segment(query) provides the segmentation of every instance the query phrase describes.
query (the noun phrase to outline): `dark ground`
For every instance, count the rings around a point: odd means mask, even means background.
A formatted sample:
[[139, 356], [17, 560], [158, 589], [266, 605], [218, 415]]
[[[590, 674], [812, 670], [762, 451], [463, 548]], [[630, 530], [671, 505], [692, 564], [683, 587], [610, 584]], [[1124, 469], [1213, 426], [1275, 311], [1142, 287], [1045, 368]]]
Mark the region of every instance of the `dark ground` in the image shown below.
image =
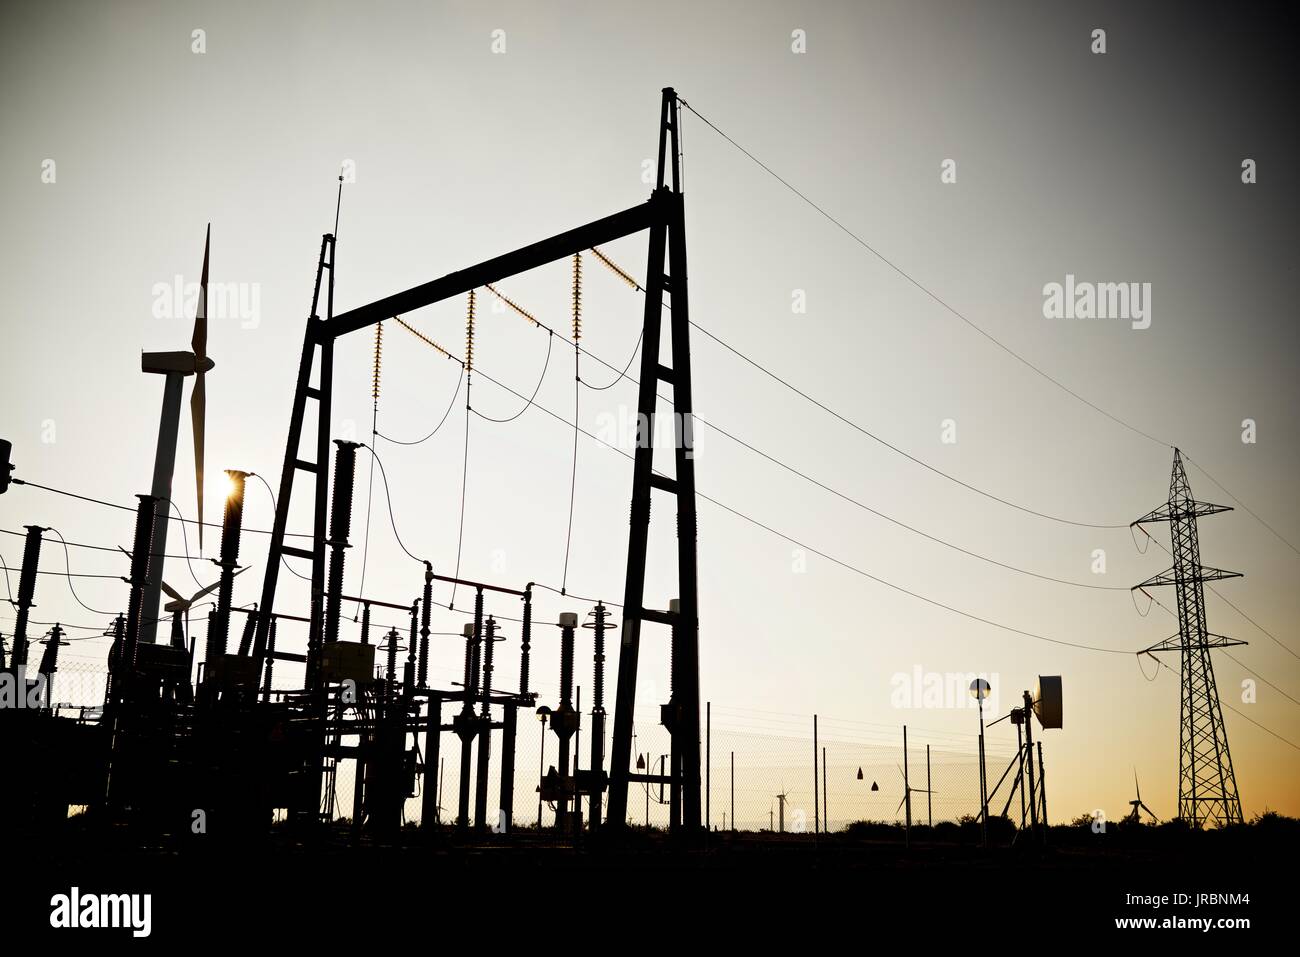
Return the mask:
[[[587, 842], [579, 849], [521, 832], [512, 848], [494, 839], [459, 844], [447, 833], [425, 842], [415, 830], [405, 846], [349, 845], [343, 832], [307, 845], [284, 832], [256, 847], [197, 841], [180, 850], [135, 848], [126, 829], [93, 840], [73, 827], [54, 841], [10, 835], [0, 887], [0, 933], [8, 946], [40, 935], [141, 945], [124, 930], [49, 930], [50, 896], [78, 886], [83, 893], [152, 893], [153, 940], [211, 945], [245, 942], [334, 943], [353, 937], [396, 943], [399, 935], [435, 948], [452, 940], [493, 949], [601, 946], [667, 939], [675, 926], [696, 946], [743, 937], [761, 943], [775, 935], [820, 946], [892, 946], [933, 946], [937, 939], [977, 935], [981, 950], [1038, 927], [1053, 929], [1059, 941], [1100, 934], [1162, 938], [1161, 930], [1115, 929], [1117, 916], [1248, 917], [1251, 929], [1173, 930], [1176, 940], [1195, 933], [1228, 945], [1241, 934], [1279, 935], [1288, 922], [1298, 845], [1295, 822], [1283, 821], [1220, 832], [1197, 833], [1111, 825], [1104, 836], [1082, 828], [1054, 828], [1047, 845], [990, 848], [927, 839], [920, 828], [908, 849], [890, 828], [860, 828], [855, 835], [712, 834], [694, 845], [676, 845], [660, 834], [634, 833], [620, 845]], [[1126, 895], [1180, 894], [1247, 894], [1250, 903], [1152, 908], [1126, 902]]]

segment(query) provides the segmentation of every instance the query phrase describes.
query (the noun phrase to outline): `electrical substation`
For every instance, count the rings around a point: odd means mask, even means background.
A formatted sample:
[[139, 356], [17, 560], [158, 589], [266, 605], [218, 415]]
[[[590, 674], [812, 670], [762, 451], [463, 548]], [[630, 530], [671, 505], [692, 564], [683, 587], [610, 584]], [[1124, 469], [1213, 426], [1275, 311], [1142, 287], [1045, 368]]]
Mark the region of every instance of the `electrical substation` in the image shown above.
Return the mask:
[[582, 949], [779, 947], [780, 937], [874, 949], [984, 948], [1099, 936], [1250, 944], [1240, 931], [1290, 928], [1288, 884], [1300, 842], [1300, 498], [1300, 335], [1294, 322], [1300, 5], [861, 3], [244, 3], [76, 0], [0, 5], [5, 301], [0, 348], [0, 947], [56, 953], [156, 941], [206, 950]]
[[[407, 801], [420, 799], [420, 834], [467, 842], [515, 842], [532, 812], [516, 805], [519, 793], [537, 794], [536, 834], [569, 846], [619, 841], [638, 812], [629, 797], [644, 791], [646, 830], [652, 792], [667, 809], [668, 835], [689, 844], [716, 830], [710, 808], [711, 712], [702, 725], [691, 330], [680, 134], [682, 102], [670, 87], [661, 95], [655, 186], [645, 202], [367, 304], [339, 312], [335, 307], [335, 233], [321, 238], [268, 539], [258, 603], [236, 605], [233, 583], [250, 566], [242, 521], [248, 472], [229, 468], [215, 581], [187, 599], [164, 581], [178, 429], [185, 380], [190, 377], [199, 534], [202, 538], [206, 376], [216, 365], [207, 353], [209, 230], [190, 352], [145, 352], [141, 370], [165, 379], [151, 491], [137, 496], [123, 611], [113, 619], [102, 705], [64, 715], [51, 693], [67, 632], [56, 622], [37, 662], [30, 633], [46, 527], [26, 525], [11, 642], [0, 646], [0, 672], [20, 706], [0, 708], [0, 743], [24, 773], [0, 789], [0, 818], [18, 827], [59, 829], [78, 805], [100, 832], [128, 831], [136, 843], [181, 842], [200, 831], [236, 845], [265, 840], [275, 824], [308, 841], [339, 819], [340, 768], [351, 768], [349, 842], [402, 843]], [[339, 339], [373, 330], [376, 409], [384, 323], [390, 320], [460, 366], [469, 410], [477, 314], [484, 293], [530, 323], [557, 334], [497, 287], [503, 280], [549, 264], [571, 261], [574, 368], [581, 353], [583, 256], [589, 256], [643, 297], [625, 585], [621, 603], [563, 595], [581, 608], [545, 622], [534, 616], [535, 580], [476, 581], [425, 562], [405, 594], [345, 593], [359, 450], [371, 448], [333, 434], [334, 350]], [[1225, 509], [1195, 501], [1177, 448], [1168, 502], [1133, 524], [1170, 523], [1175, 566], [1135, 588], [1174, 585], [1180, 633], [1145, 652], [1183, 655], [1179, 817], [1196, 827], [1243, 820], [1209, 650], [1239, 643], [1207, 632], [1202, 583], [1235, 575], [1200, 565], [1196, 519]], [[978, 788], [959, 796], [988, 847], [990, 818], [1018, 821], [1010, 844], [1046, 845], [1048, 838], [1047, 763], [1033, 728], [1062, 728], [1062, 677], [1040, 675], [1038, 687], [1007, 713], [985, 723], [986, 680], [969, 686], [979, 706]], [[667, 639], [669, 700], [651, 702], [672, 744], [661, 756], [634, 749], [639, 660], [646, 627]], [[472, 595], [472, 619], [458, 636], [463, 665], [458, 682], [436, 682], [430, 671], [433, 608], [435, 582]], [[645, 600], [652, 499], [672, 508], [676, 520], [675, 597], [660, 609]], [[401, 317], [425, 306], [464, 299], [466, 312], [465, 355], [457, 357]], [[914, 795], [925, 795], [927, 829], [934, 828], [930, 744], [926, 744], [925, 787], [914, 787], [905, 725], [899, 773], [905, 847], [913, 844]], [[813, 836], [829, 833], [831, 784], [813, 716]], [[653, 440], [663, 386], [670, 387], [675, 438], [671, 469], [656, 468]], [[646, 238], [647, 266], [642, 284], [599, 248], [630, 235]], [[290, 559], [310, 564], [308, 607], [286, 605], [277, 588]], [[1004, 720], [1016, 729], [1016, 749], [1002, 772], [986, 759], [986, 732]], [[520, 735], [531, 718], [541, 721], [543, 755], [535, 776], [517, 760]], [[533, 687], [538, 629], [546, 629], [546, 669], [559, 671], [558, 695], [548, 700]], [[793, 797], [781, 779], [767, 830], [785, 836]], [[0, 444], [0, 491], [24, 480], [5, 441]], [[213, 592], [203, 644], [189, 630], [192, 609]], [[290, 532], [291, 503], [310, 505], [311, 532]], [[606, 661], [617, 650], [611, 724], [606, 709]], [[592, 673], [584, 712], [580, 670], [589, 659]], [[444, 767], [457, 768], [455, 794], [444, 795]], [[730, 820], [736, 831], [733, 751]]]
[[[354, 761], [352, 830], [355, 838], [397, 839], [407, 799], [421, 794], [426, 828], [443, 823], [438, 772], [446, 756], [460, 765], [458, 791], [449, 821], [461, 833], [512, 835], [521, 715], [545, 715], [558, 742], [559, 760], [536, 783], [541, 799], [555, 806], [554, 827], [561, 833], [620, 831], [627, 821], [629, 784], [658, 785], [671, 793], [673, 832], [692, 833], [702, 828], [694, 462], [690, 453], [691, 381], [685, 218], [679, 166], [679, 101], [669, 88], [660, 103], [657, 180], [647, 202], [363, 306], [335, 313], [334, 234], [323, 236], [298, 370], [259, 603], [234, 607], [231, 588], [239, 572], [246, 472], [229, 469], [216, 584], [186, 600], [161, 580], [183, 380], [193, 375], [192, 412], [201, 522], [205, 397], [208, 261], [207, 247], [191, 352], [145, 354], [143, 370], [164, 375], [166, 386], [152, 493], [138, 495], [126, 611], [115, 620], [102, 710], [58, 717], [39, 691], [56, 672], [60, 639], [56, 629], [36, 670], [31, 669], [27, 614], [34, 603], [44, 528], [28, 526], [16, 606], [18, 616], [6, 667], [41, 706], [0, 710], [0, 739], [22, 767], [36, 770], [3, 791], [5, 821], [47, 825], [67, 818], [69, 806], [84, 805], [97, 825], [127, 824], [142, 841], [187, 834], [194, 809], [203, 809], [205, 831], [236, 842], [263, 838], [278, 813], [304, 832], [335, 818], [338, 766]], [[344, 591], [358, 443], [333, 438], [331, 416], [334, 342], [421, 307], [463, 296], [468, 301], [464, 374], [472, 382], [476, 293], [512, 276], [559, 260], [573, 260], [573, 341], [576, 357], [581, 331], [581, 254], [588, 252], [644, 294], [639, 411], [648, 434], [635, 448], [626, 585], [617, 623], [609, 606], [597, 601], [581, 628], [574, 612], [544, 624], [559, 628], [560, 700], [543, 703], [530, 687], [533, 650], [533, 583], [472, 581], [426, 568], [407, 596], [346, 595]], [[657, 774], [632, 771], [632, 722], [642, 628], [647, 622], [669, 633], [673, 685], [662, 719], [672, 739], [671, 763]], [[451, 583], [473, 592], [474, 619], [464, 627], [463, 681], [439, 688], [428, 679], [433, 582]], [[644, 606], [651, 495], [676, 503], [678, 592], [669, 610]], [[671, 479], [655, 468], [652, 435], [660, 382], [672, 385], [680, 435]], [[648, 266], [643, 288], [598, 250], [601, 244], [638, 233], [647, 236]], [[285, 558], [310, 562], [310, 607], [286, 608], [276, 592]], [[592, 636], [593, 681], [587, 728], [574, 688], [578, 632]], [[620, 635], [610, 754], [605, 756], [605, 654], [608, 635]], [[203, 651], [186, 635], [190, 607], [215, 589]], [[290, 502], [305, 495], [312, 503], [312, 533], [290, 541]], [[517, 600], [520, 612], [506, 623], [484, 612], [485, 594]], [[372, 630], [371, 613], [381, 611], [409, 618], [409, 629]], [[289, 691], [271, 684], [278, 667], [302, 671], [302, 686]], [[158, 641], [162, 590], [172, 595], [168, 640]], [[663, 315], [670, 304], [670, 366], [660, 364]], [[290, 629], [306, 630], [306, 652], [286, 651]], [[359, 624], [343, 621], [344, 602], [361, 609]], [[591, 745], [587, 756], [578, 749], [584, 729]]]

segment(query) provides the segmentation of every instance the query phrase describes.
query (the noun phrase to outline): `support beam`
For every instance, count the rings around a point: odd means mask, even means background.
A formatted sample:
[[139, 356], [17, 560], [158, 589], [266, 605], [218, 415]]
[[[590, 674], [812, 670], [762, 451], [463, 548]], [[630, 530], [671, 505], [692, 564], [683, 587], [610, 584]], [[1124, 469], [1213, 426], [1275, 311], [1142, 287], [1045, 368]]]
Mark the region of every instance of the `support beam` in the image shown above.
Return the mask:
[[337, 338], [387, 319], [460, 295], [481, 287], [649, 228], [655, 222], [663, 223], [666, 213], [655, 195], [647, 202], [540, 241], [525, 247], [337, 315], [330, 324], [320, 330], [321, 335]]
[[421, 827], [427, 829], [439, 821], [438, 799], [440, 752], [441, 716], [442, 698], [435, 692], [429, 694], [426, 724], [424, 777], [422, 789], [422, 808]]
[[513, 825], [513, 814], [517, 717], [518, 705], [511, 703], [504, 705], [500, 783], [500, 824], [502, 833], [510, 833]]

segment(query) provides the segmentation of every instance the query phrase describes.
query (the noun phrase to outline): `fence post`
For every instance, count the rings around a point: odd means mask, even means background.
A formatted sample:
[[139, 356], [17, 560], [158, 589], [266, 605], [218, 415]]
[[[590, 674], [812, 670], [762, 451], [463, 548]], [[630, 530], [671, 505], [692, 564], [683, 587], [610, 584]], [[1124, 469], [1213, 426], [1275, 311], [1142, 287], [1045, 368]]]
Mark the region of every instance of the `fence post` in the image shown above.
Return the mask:
[[813, 800], [815, 821], [814, 830], [814, 836], [820, 832], [820, 811], [818, 787], [818, 726], [818, 716], [814, 713], [813, 718], [814, 771], [814, 802]]

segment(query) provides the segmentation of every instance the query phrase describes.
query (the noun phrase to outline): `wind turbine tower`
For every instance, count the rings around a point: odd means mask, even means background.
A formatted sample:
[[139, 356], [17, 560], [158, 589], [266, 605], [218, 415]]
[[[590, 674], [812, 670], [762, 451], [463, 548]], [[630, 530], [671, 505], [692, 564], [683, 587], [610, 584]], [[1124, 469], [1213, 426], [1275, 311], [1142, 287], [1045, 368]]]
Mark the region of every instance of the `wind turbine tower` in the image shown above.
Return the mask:
[[164, 391], [151, 491], [156, 500], [151, 549], [150, 571], [146, 585], [138, 641], [155, 643], [159, 616], [163, 557], [166, 550], [169, 518], [172, 506], [172, 485], [184, 378], [195, 375], [190, 405], [194, 448], [199, 546], [202, 553], [205, 408], [205, 373], [215, 366], [206, 353], [210, 233], [210, 223], [207, 232], [197, 307], [190, 351], [142, 353], [141, 371], [164, 376]]

